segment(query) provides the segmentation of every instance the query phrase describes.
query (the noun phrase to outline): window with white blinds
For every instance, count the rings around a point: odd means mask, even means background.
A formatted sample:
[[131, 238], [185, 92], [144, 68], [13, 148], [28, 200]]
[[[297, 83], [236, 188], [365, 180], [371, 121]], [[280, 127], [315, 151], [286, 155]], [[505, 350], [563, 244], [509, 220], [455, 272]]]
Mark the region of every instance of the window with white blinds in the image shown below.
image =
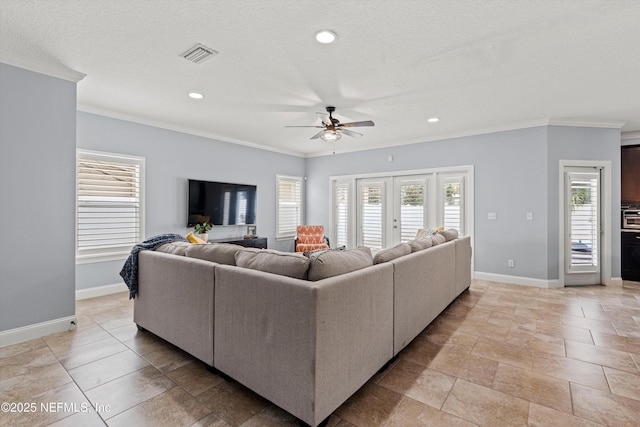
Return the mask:
[[351, 209], [350, 211], [351, 183], [349, 182], [344, 182], [338, 181], [334, 183], [334, 211], [335, 237], [334, 242], [337, 247], [345, 246], [349, 246], [350, 223]]
[[297, 226], [302, 224], [302, 177], [298, 177], [277, 175], [276, 180], [277, 203], [276, 204], [276, 239], [291, 239], [295, 238], [297, 231]]
[[393, 225], [400, 228], [400, 241], [405, 242], [409, 241], [415, 238], [417, 231], [425, 227], [426, 219], [425, 211], [426, 195], [426, 180], [415, 180], [405, 181], [399, 177], [399, 204], [400, 210], [399, 221], [399, 225], [395, 224]]
[[143, 182], [144, 172], [144, 158], [123, 156], [114, 154], [77, 150], [77, 201], [76, 224], [76, 261], [80, 263], [121, 259], [127, 256], [133, 246], [143, 240], [144, 232]]
[[445, 229], [457, 229], [460, 235], [465, 235], [464, 224], [464, 208], [463, 204], [464, 184], [464, 178], [461, 176], [451, 176], [443, 175], [440, 180], [440, 186], [442, 206], [442, 224]]
[[384, 218], [385, 198], [384, 189], [385, 187], [384, 182], [370, 182], [362, 181], [358, 183], [358, 190], [360, 201], [360, 211], [359, 216], [360, 222], [358, 243], [374, 250], [385, 247], [386, 242]]

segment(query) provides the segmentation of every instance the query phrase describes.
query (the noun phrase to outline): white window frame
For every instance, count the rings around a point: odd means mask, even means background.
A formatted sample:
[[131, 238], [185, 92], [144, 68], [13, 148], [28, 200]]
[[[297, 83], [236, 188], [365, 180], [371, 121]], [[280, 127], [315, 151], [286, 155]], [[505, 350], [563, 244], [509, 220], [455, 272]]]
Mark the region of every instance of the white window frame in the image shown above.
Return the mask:
[[[276, 222], [275, 226], [276, 230], [276, 241], [295, 239], [297, 233], [295, 228], [299, 225], [301, 225], [304, 217], [303, 207], [304, 193], [304, 182], [303, 177], [298, 176], [276, 175]], [[291, 224], [288, 230], [280, 230], [280, 211], [282, 207], [280, 204], [280, 184], [283, 182], [295, 183], [300, 187], [299, 199], [295, 203], [295, 207], [297, 210], [296, 224], [291, 229]]]
[[79, 249], [79, 226], [79, 210], [81, 203], [78, 196], [79, 182], [78, 165], [81, 160], [90, 160], [120, 164], [135, 165], [139, 167], [138, 183], [138, 225], [136, 233], [139, 241], [143, 241], [145, 234], [145, 158], [141, 157], [81, 149], [76, 149], [76, 211], [75, 244], [76, 264], [83, 264], [127, 259], [126, 258], [135, 244], [128, 245], [110, 246], [99, 247], [88, 250]]

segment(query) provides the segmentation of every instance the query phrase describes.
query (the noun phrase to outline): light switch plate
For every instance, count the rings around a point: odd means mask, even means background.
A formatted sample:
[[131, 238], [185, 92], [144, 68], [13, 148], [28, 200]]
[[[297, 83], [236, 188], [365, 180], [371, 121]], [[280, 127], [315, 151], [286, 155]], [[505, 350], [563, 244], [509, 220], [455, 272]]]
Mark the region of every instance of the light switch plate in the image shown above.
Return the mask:
[[526, 218], [528, 221], [532, 221], [533, 219], [533, 213], [531, 212], [527, 212], [526, 214]]

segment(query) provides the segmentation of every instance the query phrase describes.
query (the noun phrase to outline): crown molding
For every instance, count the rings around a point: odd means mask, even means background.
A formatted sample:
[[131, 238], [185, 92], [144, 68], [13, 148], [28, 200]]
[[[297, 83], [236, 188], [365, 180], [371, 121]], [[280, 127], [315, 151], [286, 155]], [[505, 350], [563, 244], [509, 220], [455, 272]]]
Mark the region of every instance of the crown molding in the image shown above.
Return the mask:
[[0, 50], [0, 62], [49, 76], [58, 78], [77, 83], [86, 77], [87, 75], [60, 65], [55, 65], [24, 57], [6, 51]]
[[[466, 131], [443, 134], [427, 137], [421, 137], [409, 140], [401, 141], [391, 144], [381, 144], [364, 148], [350, 149], [339, 149], [323, 152], [304, 155], [305, 158], [319, 157], [367, 150], [389, 148], [403, 145], [407, 145], [445, 140], [494, 133], [546, 126], [584, 127], [597, 128], [611, 128], [618, 129], [622, 128], [625, 124], [624, 122], [606, 122], [558, 120], [554, 119], [541, 119], [523, 122], [499, 126], [483, 128], [479, 128]], [[636, 137], [640, 137], [639, 131]]]
[[627, 122], [615, 121], [610, 122], [604, 121], [584, 121], [562, 120], [550, 119], [547, 125], [554, 126], [579, 127], [602, 128], [606, 128], [621, 129]]
[[640, 138], [640, 131], [634, 131], [632, 132], [625, 132], [621, 134], [621, 140], [638, 139]]
[[77, 110], [84, 112], [108, 117], [154, 127], [202, 137], [219, 141], [241, 145], [261, 150], [274, 152], [299, 157], [305, 157], [300, 153], [276, 148], [268, 146], [230, 138], [194, 129], [145, 118], [130, 114], [118, 112], [110, 110], [78, 103]]

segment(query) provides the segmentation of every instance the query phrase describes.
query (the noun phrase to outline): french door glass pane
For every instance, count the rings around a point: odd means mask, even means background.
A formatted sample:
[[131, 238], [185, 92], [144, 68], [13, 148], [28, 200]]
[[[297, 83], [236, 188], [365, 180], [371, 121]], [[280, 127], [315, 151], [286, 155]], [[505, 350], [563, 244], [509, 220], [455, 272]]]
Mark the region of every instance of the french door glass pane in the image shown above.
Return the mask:
[[334, 195], [335, 199], [335, 216], [336, 238], [335, 245], [339, 247], [344, 246], [348, 246], [349, 230], [349, 196], [350, 184], [345, 182], [337, 182], [335, 186], [335, 191]]
[[362, 208], [361, 213], [361, 237], [362, 245], [366, 246], [374, 250], [383, 248], [383, 188], [381, 183], [373, 183], [371, 184], [363, 184], [361, 187], [361, 204]]
[[424, 228], [425, 220], [425, 202], [424, 197], [425, 191], [425, 187], [423, 183], [407, 183], [400, 185], [400, 227], [401, 233], [400, 237], [402, 242], [410, 241], [415, 237], [418, 230]]
[[456, 229], [462, 235], [464, 231], [463, 228], [462, 178], [461, 177], [455, 178], [449, 178], [441, 180], [441, 192], [443, 203], [443, 222], [442, 224], [445, 229]]
[[571, 208], [568, 220], [571, 246], [570, 270], [589, 271], [590, 267], [597, 268], [599, 258], [598, 254], [599, 250], [599, 222], [598, 185], [599, 173], [570, 173], [569, 178], [569, 187]]

